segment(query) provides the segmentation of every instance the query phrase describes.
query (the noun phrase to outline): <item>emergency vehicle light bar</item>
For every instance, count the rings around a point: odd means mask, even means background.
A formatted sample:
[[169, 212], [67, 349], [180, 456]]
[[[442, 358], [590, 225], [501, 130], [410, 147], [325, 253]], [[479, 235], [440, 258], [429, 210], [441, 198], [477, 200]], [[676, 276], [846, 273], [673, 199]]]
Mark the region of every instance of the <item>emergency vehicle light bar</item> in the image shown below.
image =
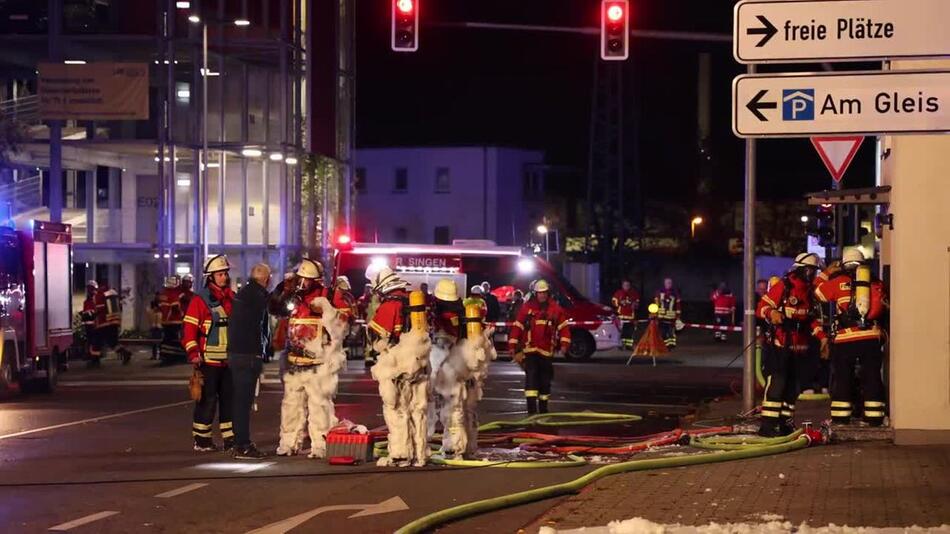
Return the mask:
[[522, 256], [520, 247], [512, 247], [496, 246], [483, 248], [467, 247], [461, 247], [450, 245], [417, 245], [405, 246], [394, 244], [356, 243], [350, 252], [357, 254], [380, 254], [387, 255], [410, 254], [440, 254], [502, 256]]

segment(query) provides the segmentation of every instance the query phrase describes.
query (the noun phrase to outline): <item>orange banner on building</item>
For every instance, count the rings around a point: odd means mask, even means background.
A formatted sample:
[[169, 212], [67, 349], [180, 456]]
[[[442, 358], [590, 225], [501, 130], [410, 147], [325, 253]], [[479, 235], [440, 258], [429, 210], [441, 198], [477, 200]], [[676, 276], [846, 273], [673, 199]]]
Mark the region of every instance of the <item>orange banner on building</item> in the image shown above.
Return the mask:
[[49, 120], [147, 120], [149, 116], [149, 88], [148, 63], [122, 63], [102, 62], [85, 64], [40, 63], [39, 68], [38, 94], [41, 119]]

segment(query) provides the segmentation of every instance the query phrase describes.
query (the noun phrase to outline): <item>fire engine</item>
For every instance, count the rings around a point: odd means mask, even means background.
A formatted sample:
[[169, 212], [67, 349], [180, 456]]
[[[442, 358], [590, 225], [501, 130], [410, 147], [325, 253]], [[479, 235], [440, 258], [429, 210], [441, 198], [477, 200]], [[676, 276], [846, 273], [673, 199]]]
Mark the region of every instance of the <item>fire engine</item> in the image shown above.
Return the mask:
[[0, 394], [26, 390], [50, 392], [55, 389], [60, 366], [64, 366], [72, 343], [72, 305], [70, 292], [72, 241], [71, 226], [66, 224], [34, 221], [29, 228], [22, 230], [0, 226]]
[[[620, 346], [619, 321], [611, 308], [589, 301], [544, 259], [524, 252], [520, 247], [500, 246], [490, 241], [474, 240], [470, 241], [456, 241], [451, 245], [395, 244], [342, 242], [334, 255], [335, 275], [347, 275], [357, 293], [367, 281], [364, 274], [369, 265], [388, 265], [416, 289], [424, 282], [432, 289], [440, 278], [454, 279], [461, 292], [467, 294], [469, 286], [488, 281], [504, 307], [514, 290], [519, 289], [527, 294], [530, 281], [543, 278], [551, 284], [554, 296], [565, 310], [572, 322], [572, 344], [566, 358], [589, 358], [598, 350], [614, 349]], [[507, 329], [499, 324], [496, 337], [499, 348], [503, 346]], [[499, 322], [505, 322], [506, 317], [504, 311]]]

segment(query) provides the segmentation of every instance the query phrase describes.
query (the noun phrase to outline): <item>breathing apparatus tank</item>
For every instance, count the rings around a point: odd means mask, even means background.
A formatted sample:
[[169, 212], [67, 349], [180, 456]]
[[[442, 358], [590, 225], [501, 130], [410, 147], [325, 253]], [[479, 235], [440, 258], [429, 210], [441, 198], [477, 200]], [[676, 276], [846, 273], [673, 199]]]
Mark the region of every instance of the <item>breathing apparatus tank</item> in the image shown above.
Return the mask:
[[854, 301], [855, 308], [862, 321], [865, 320], [870, 310], [871, 300], [871, 290], [870, 286], [871, 278], [871, 271], [869, 266], [861, 265], [856, 268], [854, 283], [855, 285], [854, 295], [855, 303]]
[[479, 339], [482, 334], [481, 307], [477, 304], [469, 304], [465, 306], [466, 330], [466, 338], [472, 341]]
[[428, 332], [428, 325], [425, 308], [426, 302], [425, 294], [421, 291], [417, 290], [411, 292], [409, 296], [411, 331], [418, 332]]

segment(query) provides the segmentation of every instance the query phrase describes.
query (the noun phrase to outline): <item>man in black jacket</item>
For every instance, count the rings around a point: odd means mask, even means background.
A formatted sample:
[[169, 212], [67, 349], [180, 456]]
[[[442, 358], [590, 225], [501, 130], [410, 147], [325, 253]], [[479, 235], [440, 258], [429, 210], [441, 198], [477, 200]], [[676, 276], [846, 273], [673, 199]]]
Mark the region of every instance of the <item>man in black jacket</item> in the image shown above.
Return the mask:
[[252, 269], [249, 282], [235, 294], [229, 325], [228, 364], [231, 370], [234, 394], [233, 411], [233, 427], [235, 435], [234, 459], [258, 459], [267, 456], [258, 450], [250, 439], [249, 422], [258, 379], [262, 370], [262, 358], [265, 351], [269, 349], [267, 337], [267, 317], [268, 289], [271, 277], [271, 269], [265, 264], [257, 264]]

